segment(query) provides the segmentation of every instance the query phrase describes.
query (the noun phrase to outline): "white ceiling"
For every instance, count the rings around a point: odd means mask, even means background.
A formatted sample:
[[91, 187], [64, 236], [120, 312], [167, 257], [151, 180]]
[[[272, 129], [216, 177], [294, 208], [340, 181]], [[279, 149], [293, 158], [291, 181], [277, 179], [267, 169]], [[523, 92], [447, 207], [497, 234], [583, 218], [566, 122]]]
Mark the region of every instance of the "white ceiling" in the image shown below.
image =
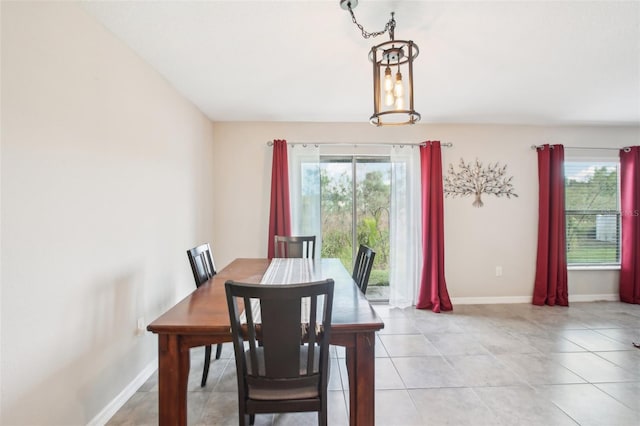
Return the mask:
[[[381, 30], [394, 10], [397, 24], [396, 39], [412, 39], [421, 49], [414, 65], [415, 109], [422, 114], [422, 123], [579, 124], [640, 125], [640, 1], [389, 1], [361, 0], [353, 12], [368, 32]], [[340, 8], [338, 0], [310, 1], [182, 1], [87, 1], [83, 7], [139, 55], [213, 121], [268, 121], [367, 122], [372, 112], [372, 77], [367, 55], [371, 46], [387, 40], [387, 35], [365, 41], [348, 13]]]

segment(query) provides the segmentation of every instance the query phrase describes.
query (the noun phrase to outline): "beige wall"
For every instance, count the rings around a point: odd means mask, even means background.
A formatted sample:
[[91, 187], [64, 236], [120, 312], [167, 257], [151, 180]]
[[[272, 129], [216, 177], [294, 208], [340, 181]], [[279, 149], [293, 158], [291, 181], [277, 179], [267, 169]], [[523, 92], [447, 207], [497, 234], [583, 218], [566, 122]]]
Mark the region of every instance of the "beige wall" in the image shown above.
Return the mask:
[[[430, 139], [453, 143], [453, 148], [443, 148], [443, 166], [445, 170], [451, 162], [456, 167], [461, 157], [466, 161], [478, 159], [484, 163], [497, 162], [507, 165], [507, 172], [512, 176], [518, 198], [508, 199], [483, 196], [484, 208], [473, 208], [471, 198], [445, 198], [445, 226], [446, 276], [450, 295], [459, 302], [530, 301], [535, 271], [537, 227], [537, 157], [530, 145], [546, 143], [561, 143], [566, 146], [619, 147], [638, 143], [640, 131], [637, 127], [547, 127], [479, 125], [445, 125], [425, 124], [400, 128], [375, 128], [367, 124], [323, 123], [215, 123], [214, 172], [214, 189], [217, 215], [214, 227], [216, 259], [221, 267], [236, 257], [261, 257], [266, 255], [270, 184], [271, 150], [266, 143], [273, 139], [285, 139], [290, 142], [399, 143], [415, 143]], [[573, 300], [592, 299], [594, 295], [613, 295], [617, 293], [617, 271], [571, 271], [569, 275], [569, 290]], [[588, 151], [595, 155], [615, 155], [615, 151]], [[496, 266], [502, 266], [503, 276], [496, 277]], [[357, 152], [366, 153], [367, 147], [358, 147]]]
[[213, 204], [211, 167], [213, 136], [212, 123], [127, 48], [82, 11], [79, 3], [61, 2], [2, 2], [2, 79], [1, 260], [2, 264], [1, 347], [1, 425], [82, 425], [91, 421], [150, 364], [153, 369], [157, 352], [157, 337], [149, 333], [135, 334], [138, 317], [148, 323], [194, 288], [185, 250], [201, 241], [212, 240]]

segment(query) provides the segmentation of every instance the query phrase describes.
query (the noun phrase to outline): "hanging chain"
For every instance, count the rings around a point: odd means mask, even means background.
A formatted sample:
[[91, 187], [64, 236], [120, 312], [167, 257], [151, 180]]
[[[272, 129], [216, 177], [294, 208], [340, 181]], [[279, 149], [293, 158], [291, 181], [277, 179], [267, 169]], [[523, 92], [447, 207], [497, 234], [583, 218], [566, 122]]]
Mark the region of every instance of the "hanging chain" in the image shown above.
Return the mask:
[[356, 18], [352, 9], [350, 3], [348, 5], [348, 9], [350, 13], [352, 18], [352, 22], [360, 29], [363, 38], [368, 39], [372, 37], [376, 37], [384, 34], [389, 31], [391, 39], [394, 40], [394, 31], [396, 23], [394, 17], [394, 12], [391, 12], [391, 18], [386, 24], [383, 30], [375, 32], [370, 33], [365, 30], [362, 25], [357, 22]]

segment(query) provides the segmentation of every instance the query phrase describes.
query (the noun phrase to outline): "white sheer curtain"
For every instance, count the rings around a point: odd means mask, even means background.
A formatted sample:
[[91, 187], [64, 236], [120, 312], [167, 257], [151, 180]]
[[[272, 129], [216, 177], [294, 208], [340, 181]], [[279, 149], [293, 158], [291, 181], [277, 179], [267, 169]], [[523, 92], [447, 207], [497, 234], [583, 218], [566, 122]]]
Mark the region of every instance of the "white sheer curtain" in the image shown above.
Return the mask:
[[389, 303], [393, 307], [403, 308], [415, 305], [417, 299], [422, 255], [422, 241], [420, 175], [420, 159], [418, 146], [394, 146], [391, 150], [391, 200], [390, 223], [390, 280]]
[[291, 213], [291, 227], [292, 235], [316, 235], [315, 257], [320, 258], [322, 243], [322, 232], [320, 212], [321, 207], [320, 192], [320, 151], [318, 146], [297, 144], [290, 146], [288, 158], [289, 162], [289, 178]]

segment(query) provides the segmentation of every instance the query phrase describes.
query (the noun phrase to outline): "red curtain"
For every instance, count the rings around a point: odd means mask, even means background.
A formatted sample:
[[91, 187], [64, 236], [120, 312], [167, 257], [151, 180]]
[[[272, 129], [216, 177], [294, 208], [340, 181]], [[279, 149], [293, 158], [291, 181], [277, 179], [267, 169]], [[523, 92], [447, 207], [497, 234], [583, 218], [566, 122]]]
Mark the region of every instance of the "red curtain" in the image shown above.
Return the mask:
[[621, 220], [621, 264], [619, 289], [621, 301], [640, 305], [640, 173], [640, 145], [620, 150]]
[[550, 145], [546, 144], [538, 148], [539, 201], [538, 245], [533, 300], [534, 305], [552, 305], [568, 306], [567, 273], [565, 221], [564, 186], [564, 145]]
[[440, 141], [428, 141], [420, 147], [421, 170], [422, 212], [422, 227], [423, 261], [418, 300], [415, 308], [422, 309], [430, 309], [434, 312], [447, 311], [453, 309], [446, 286], [444, 271], [444, 232], [443, 209], [443, 183]]
[[269, 224], [268, 247], [268, 258], [271, 259], [275, 256], [274, 235], [284, 235], [289, 236], [291, 233], [291, 220], [289, 190], [287, 144], [285, 140], [274, 140], [273, 151], [271, 189], [271, 200]]

